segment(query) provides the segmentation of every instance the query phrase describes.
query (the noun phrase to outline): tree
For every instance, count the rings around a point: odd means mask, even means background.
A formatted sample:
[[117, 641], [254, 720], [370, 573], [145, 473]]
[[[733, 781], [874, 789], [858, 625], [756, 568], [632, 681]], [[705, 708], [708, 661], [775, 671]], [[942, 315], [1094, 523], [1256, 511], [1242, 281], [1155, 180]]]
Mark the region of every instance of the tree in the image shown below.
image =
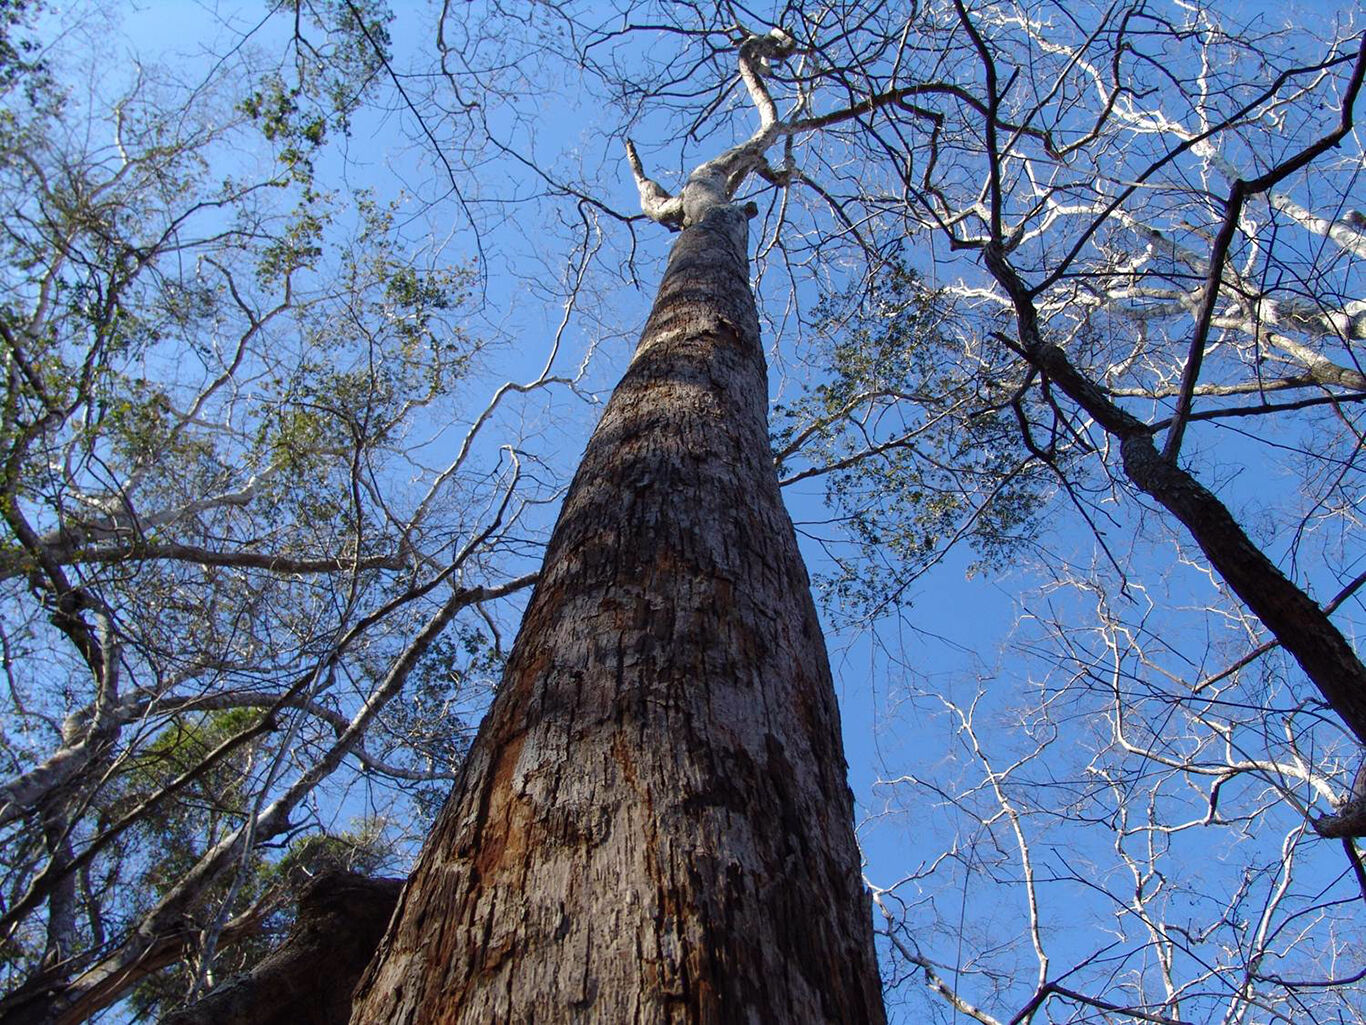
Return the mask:
[[568, 494], [496, 699], [403, 896], [391, 930], [359, 988], [353, 1022], [563, 1020], [873, 1022], [884, 1020], [834, 696], [819, 620], [772, 465], [766, 422], [766, 374], [748, 268], [747, 216], [733, 196], [779, 133], [764, 78], [767, 62], [788, 56], [792, 40], [778, 31], [739, 40], [740, 70], [761, 118], [756, 136], [696, 168], [676, 197], [646, 177], [633, 147], [628, 150], [647, 216], [681, 230], [636, 353], [594, 433]]
[[287, 941], [253, 966], [250, 972], [215, 987], [204, 998], [162, 1019], [166, 1025], [284, 1025], [301, 1021], [320, 1022], [346, 1021], [351, 1007], [351, 991], [371, 958], [392, 915], [403, 881], [395, 879], [378, 880], [336, 870], [321, 873], [309, 882], [300, 895], [298, 914]]
[[[302, 3], [257, 37], [286, 55], [273, 63], [243, 40], [190, 84], [151, 63], [117, 71], [93, 66], [85, 89], [78, 63], [118, 34], [96, 14], [58, 34], [73, 50], [31, 43], [27, 4], [3, 5], [0, 197], [4, 205], [0, 330], [5, 386], [0, 418], [0, 599], [5, 690], [1, 876], [5, 1022], [78, 1022], [125, 998], [147, 1015], [199, 993], [264, 950], [262, 937], [284, 929], [296, 885], [332, 864], [374, 871], [404, 835], [391, 816], [395, 797], [418, 810], [451, 774], [466, 742], [450, 714], [498, 660], [479, 604], [527, 586], [531, 577], [494, 567], [500, 535], [521, 513], [516, 453], [480, 464], [474, 418], [439, 465], [414, 435], [430, 416], [458, 425], [463, 383], [481, 350], [464, 326], [473, 271], [428, 261], [396, 226], [399, 199], [329, 189], [330, 161], [362, 108], [382, 56], [383, 22], [369, 4]], [[338, 811], [362, 776], [370, 800]]]
[[[925, 537], [978, 537], [989, 564], [1042, 549], [1041, 591], [1025, 600], [1010, 660], [975, 667], [962, 687], [921, 682], [922, 707], [939, 706], [952, 748], [942, 767], [892, 766], [888, 800], [943, 827], [896, 884], [877, 894], [900, 979], [927, 984], [916, 1006], [981, 1021], [1085, 1020], [1104, 1013], [1151, 1021], [1362, 1020], [1354, 955], [1362, 940], [1354, 921], [1366, 884], [1360, 853], [1361, 667], [1354, 646], [1359, 541], [1350, 497], [1359, 468], [1360, 144], [1354, 128], [1365, 61], [1360, 30], [1345, 24], [1322, 40], [1262, 25], [1234, 26], [1205, 9], [1139, 4], [1092, 10], [959, 4], [922, 6], [897, 38], [897, 81], [830, 59], [832, 73], [867, 96], [869, 140], [904, 161], [858, 162], [852, 144], [826, 166], [859, 168], [822, 185], [847, 224], [873, 235], [879, 216], [895, 218], [909, 237], [948, 246], [920, 278], [878, 295], [855, 289], [839, 325], [880, 351], [906, 352], [905, 327], [938, 310], [940, 327], [909, 348], [937, 366], [933, 387], [858, 371], [822, 412], [856, 430], [824, 439], [837, 450], [834, 498], [877, 541], [894, 577], [881, 602], [943, 556], [938, 544], [886, 543]], [[1049, 529], [1048, 478], [1093, 534], [1091, 551]], [[888, 516], [879, 498], [925, 496]], [[957, 454], [954, 437], [989, 450]]]
[[[958, 827], [895, 889], [879, 893], [894, 968], [928, 981], [933, 1008], [986, 1021], [1109, 1014], [1164, 1021], [1243, 1018], [1267, 1008], [1289, 1020], [1358, 1010], [1338, 961], [1359, 942], [1348, 908], [1363, 870], [1351, 833], [1361, 724], [1359, 662], [1342, 623], [1357, 587], [1352, 509], [1361, 382], [1353, 367], [1360, 290], [1354, 192], [1361, 152], [1352, 132], [1362, 64], [1360, 35], [1347, 27], [1322, 40], [1219, 22], [1210, 11], [1134, 4], [1077, 12], [1072, 5], [919, 4], [911, 11], [854, 3], [767, 11], [795, 41], [793, 59], [772, 72], [774, 164], [755, 161], [752, 198], [766, 203], [758, 268], [768, 281], [787, 270], [796, 287], [773, 319], [818, 330], [846, 360], [858, 337], [896, 358], [835, 368], [796, 409], [778, 444], [787, 480], [826, 478], [862, 549], [883, 561], [882, 581], [853, 559], [835, 591], [887, 609], [956, 541], [976, 541], [987, 568], [1045, 552], [1044, 586], [1097, 597], [1097, 626], [1079, 628], [1080, 596], [1042, 619], [1062, 646], [1015, 734], [999, 692], [1031, 693], [1008, 666], [963, 702], [943, 693], [962, 751], [982, 773], [932, 781], [919, 771], [900, 778], [940, 802], [915, 806]], [[623, 116], [603, 134], [622, 137], [635, 119], [667, 106], [678, 162], [731, 131], [724, 116], [741, 84], [720, 55], [752, 13], [735, 8], [635, 6], [606, 18], [561, 4], [538, 27], [537, 51], [604, 82]], [[1198, 649], [1176, 640], [1176, 601], [1142, 582], [1161, 525], [1151, 501], [1175, 517], [1178, 558], [1163, 560], [1173, 581], [1189, 566], [1217, 571]], [[1308, 496], [1230, 489], [1219, 465], [1256, 466], [1260, 457], [1219, 440], [1215, 426], [1258, 417], [1256, 434], [1301, 456], [1293, 478]], [[603, 197], [601, 167], [575, 170], [497, 138], [552, 195], [629, 224]], [[1096, 871], [1095, 841], [1048, 839], [1049, 872], [1040, 871], [1035, 822], [1059, 831], [1071, 816], [1108, 826], [1119, 868]], [[1194, 922], [1178, 920], [1172, 901], [1202, 894], [1189, 869], [1214, 847], [1238, 865]], [[1021, 929], [963, 929], [987, 883], [1020, 888]], [[481, 65], [479, 39], [517, 36], [471, 28], [443, 53], [443, 72], [463, 96]], [[1048, 525], [1069, 504], [1090, 531], [1101, 562], [1070, 563], [1076, 547]], [[1049, 937], [1076, 907], [1097, 915], [1081, 950]], [[801, 278], [809, 273], [848, 303], [806, 304]], [[1229, 856], [1223, 845], [1262, 829], [1277, 839]], [[657, 218], [675, 215], [667, 192], [645, 190]], [[1246, 671], [1281, 645], [1295, 662]], [[1248, 531], [1234, 512], [1264, 498]], [[839, 276], [840, 260], [868, 271], [863, 282]], [[1203, 671], [1227, 647], [1227, 669]], [[1106, 913], [1135, 924], [1110, 931]], [[1189, 842], [1185, 865], [1167, 854]]]
[[[779, 398], [773, 451], [789, 493], [825, 484], [832, 512], [794, 502], [830, 622], [865, 628], [876, 687], [913, 709], [914, 746], [887, 753], [883, 809], [864, 830], [890, 1008], [912, 1020], [1358, 1021], [1363, 868], [1357, 842], [1358, 698], [1359, 567], [1361, 147], [1353, 126], [1361, 64], [1360, 30], [1313, 9], [1286, 30], [1185, 4], [791, 3], [758, 12], [737, 4], [446, 4], [433, 32], [436, 64], [409, 75], [381, 28], [346, 1], [301, 10], [339, 17], [350, 55], [429, 159], [423, 194], [470, 232], [486, 290], [495, 266], [527, 274], [527, 294], [547, 302], [550, 352], [536, 389], [580, 339], [582, 383], [608, 363], [649, 244], [639, 225], [688, 222], [686, 203], [652, 182], [689, 181], [695, 168], [738, 172], [711, 192], [758, 207], [752, 270]], [[603, 857], [631, 841], [596, 818], [516, 819], [549, 792], [612, 794], [616, 762], [580, 776], [529, 741], [553, 731], [601, 744], [588, 723], [507, 698], [465, 774], [502, 801], [503, 827], [462, 857], [491, 872], [499, 902], [521, 898], [504, 873], [519, 857], [540, 872], [569, 845]], [[593, 525], [569, 513], [527, 629], [537, 634], [580, 613]], [[265, 788], [232, 781], [263, 760], [244, 744], [193, 781], [193, 791], [233, 798], [155, 827], [229, 837]], [[197, 893], [195, 934], [236, 938], [224, 915], [253, 901], [273, 857], [237, 861]], [[253, 108], [286, 152], [313, 153], [305, 60]], [[409, 730], [436, 754], [432, 718], [376, 714], [352, 765], [396, 760]], [[204, 708], [151, 747], [166, 764], [203, 763], [203, 741], [232, 726], [231, 708]], [[1017, 597], [1018, 619], [1001, 652], [969, 628], [993, 593], [950, 578], [964, 568]], [[425, 477], [464, 510], [501, 509], [505, 490], [473, 487], [466, 450]], [[441, 539], [443, 499], [401, 501], [403, 477], [376, 475], [363, 490]], [[478, 909], [472, 876], [438, 885], [431, 853], [409, 902]], [[602, 508], [586, 469], [571, 501], [611, 525], [654, 500], [644, 485]], [[421, 953], [412, 922], [390, 937], [391, 962], [372, 975], [371, 999]], [[440, 577], [450, 551], [429, 542], [418, 568], [396, 569], [398, 590]], [[646, 414], [628, 399], [670, 347], [647, 345], [611, 422]], [[535, 457], [520, 443], [515, 457], [555, 490], [554, 432], [542, 430]], [[555, 687], [524, 642], [506, 689]], [[510, 973], [520, 947], [471, 948], [487, 974]], [[381, 635], [379, 664], [422, 627], [418, 618]], [[600, 433], [591, 465], [617, 469], [629, 453]], [[203, 993], [228, 960], [197, 956], [190, 985]], [[41, 959], [46, 906], [30, 916], [27, 966]], [[889, 859], [876, 832], [899, 813], [910, 822]], [[542, 109], [552, 92], [572, 109], [549, 130]], [[458, 795], [438, 838], [464, 837]], [[579, 638], [567, 661], [611, 659]], [[669, 516], [734, 515], [704, 501]], [[936, 632], [970, 650], [948, 666]], [[47, 842], [36, 814], [24, 821], [31, 850]], [[432, 676], [441, 705], [441, 659], [413, 661]], [[706, 738], [723, 746], [738, 735], [727, 721]], [[647, 217], [615, 196], [641, 190]], [[693, 351], [724, 358], [707, 337]], [[658, 550], [653, 534], [626, 554]]]

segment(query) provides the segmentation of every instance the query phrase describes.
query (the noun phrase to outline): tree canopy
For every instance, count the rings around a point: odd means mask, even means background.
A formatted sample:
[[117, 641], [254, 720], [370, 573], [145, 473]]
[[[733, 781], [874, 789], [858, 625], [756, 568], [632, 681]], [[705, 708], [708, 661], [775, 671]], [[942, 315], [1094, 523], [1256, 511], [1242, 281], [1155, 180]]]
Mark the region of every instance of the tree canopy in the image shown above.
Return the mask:
[[1366, 671], [1358, 654], [1361, 474], [1366, 202], [1359, 117], [1366, 39], [1349, 5], [1283, 13], [1184, 3], [649, 4], [442, 4], [425, 13], [356, 0], [305, 0], [220, 14], [187, 72], [172, 70], [170, 40], [109, 66], [100, 43], [119, 31], [92, 11], [71, 22], [17, 0], [0, 6], [3, 411], [0, 585], [4, 779], [0, 784], [6, 1021], [42, 1021], [55, 992], [74, 1023], [102, 1012], [159, 1014], [256, 958], [297, 882], [326, 860], [399, 873], [464, 751], [588, 424], [640, 324], [684, 174], [724, 151], [741, 200], [755, 204], [755, 282], [774, 369], [773, 458], [804, 538], [849, 702], [875, 707], [880, 733], [857, 714], [848, 726], [891, 1020], [1361, 1021], [1365, 814]]

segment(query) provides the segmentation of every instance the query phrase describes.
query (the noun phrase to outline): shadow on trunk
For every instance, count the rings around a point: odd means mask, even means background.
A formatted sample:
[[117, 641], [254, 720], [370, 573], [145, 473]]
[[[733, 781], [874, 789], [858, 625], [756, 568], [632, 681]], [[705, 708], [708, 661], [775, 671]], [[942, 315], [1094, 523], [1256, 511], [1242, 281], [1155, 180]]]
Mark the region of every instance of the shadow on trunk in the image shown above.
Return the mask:
[[352, 990], [378, 945], [399, 897], [403, 879], [373, 879], [340, 870], [324, 873], [308, 884], [299, 897], [297, 921], [288, 939], [248, 973], [223, 983], [197, 1002], [162, 1019], [161, 1025], [345, 1025], [350, 1015]]

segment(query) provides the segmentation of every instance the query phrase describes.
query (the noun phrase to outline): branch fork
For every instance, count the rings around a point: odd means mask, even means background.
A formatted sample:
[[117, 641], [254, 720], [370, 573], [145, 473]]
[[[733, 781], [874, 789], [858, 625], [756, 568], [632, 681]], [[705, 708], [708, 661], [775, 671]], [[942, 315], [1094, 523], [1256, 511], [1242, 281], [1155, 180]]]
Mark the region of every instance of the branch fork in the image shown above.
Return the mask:
[[[647, 175], [633, 141], [627, 137], [624, 146], [645, 216], [675, 231], [699, 222], [711, 209], [731, 203], [740, 186], [752, 172], [775, 184], [787, 184], [795, 177], [789, 153], [781, 170], [773, 170], [764, 155], [781, 135], [790, 134], [791, 126], [781, 120], [764, 78], [773, 62], [786, 59], [796, 51], [796, 41], [786, 30], [777, 27], [760, 36], [737, 24], [733, 30], [738, 39], [740, 77], [759, 115], [759, 127], [749, 139], [700, 164], [689, 175], [678, 195], [673, 194]], [[741, 209], [749, 217], [757, 215], [757, 206], [750, 202]]]

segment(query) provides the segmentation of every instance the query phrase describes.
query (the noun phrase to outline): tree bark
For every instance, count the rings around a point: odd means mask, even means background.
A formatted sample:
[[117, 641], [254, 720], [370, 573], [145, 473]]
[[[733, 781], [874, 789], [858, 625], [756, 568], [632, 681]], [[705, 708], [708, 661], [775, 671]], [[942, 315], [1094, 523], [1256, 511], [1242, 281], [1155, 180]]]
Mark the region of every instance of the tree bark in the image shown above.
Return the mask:
[[375, 951], [394, 910], [401, 887], [401, 880], [374, 879], [338, 870], [318, 876], [299, 897], [297, 921], [288, 940], [243, 976], [219, 984], [202, 999], [163, 1018], [160, 1025], [346, 1025], [351, 1007], [351, 992]]
[[1012, 299], [1024, 356], [1120, 443], [1122, 467], [1131, 481], [1175, 516], [1185, 526], [1217, 572], [1301, 667], [1326, 701], [1362, 745], [1366, 745], [1366, 665], [1320, 605], [1280, 571], [1242, 529], [1222, 501], [1192, 475], [1157, 450], [1152, 438], [1154, 429], [1114, 403], [1095, 382], [1077, 369], [1062, 348], [1044, 341], [1031, 293], [997, 244], [983, 250], [986, 266]]
[[653, 1023], [882, 1023], [884, 1019], [829, 662], [791, 521], [783, 507], [769, 450], [766, 371], [748, 273], [746, 216], [730, 204], [710, 209], [680, 234], [636, 354], [589, 445], [551, 539], [542, 572], [493, 706], [400, 902], [398, 914], [357, 992], [354, 1025], [595, 1022]]

